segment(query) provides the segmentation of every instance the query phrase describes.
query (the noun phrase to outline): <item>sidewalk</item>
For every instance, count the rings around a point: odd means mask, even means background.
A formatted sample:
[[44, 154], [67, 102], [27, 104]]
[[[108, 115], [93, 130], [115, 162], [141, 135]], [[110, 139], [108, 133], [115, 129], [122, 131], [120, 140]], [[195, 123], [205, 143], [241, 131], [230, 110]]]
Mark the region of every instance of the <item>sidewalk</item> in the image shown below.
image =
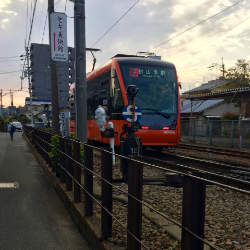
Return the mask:
[[11, 142], [8, 134], [4, 133], [0, 133], [0, 230], [0, 249], [9, 250], [26, 250], [30, 249], [35, 250], [76, 250], [81, 249], [86, 250], [90, 249], [76, 228], [65, 208], [63, 204], [58, 197], [52, 186], [48, 183], [41, 167], [39, 166], [22, 137], [21, 133], [15, 133], [13, 142]]

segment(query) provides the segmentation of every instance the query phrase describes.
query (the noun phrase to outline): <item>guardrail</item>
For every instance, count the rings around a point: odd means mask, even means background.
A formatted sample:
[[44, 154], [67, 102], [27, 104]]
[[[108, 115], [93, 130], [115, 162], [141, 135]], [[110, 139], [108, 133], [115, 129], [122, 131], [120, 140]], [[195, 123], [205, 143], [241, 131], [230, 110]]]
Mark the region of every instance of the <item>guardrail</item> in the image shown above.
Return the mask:
[[[29, 127], [24, 127], [24, 131], [25, 135], [55, 173], [62, 183], [65, 183], [66, 191], [72, 191], [75, 203], [83, 202], [85, 216], [93, 216], [94, 212], [94, 201], [101, 209], [101, 219], [100, 219], [102, 239], [109, 239], [113, 237], [113, 224], [118, 224], [127, 234], [127, 250], [153, 249], [146, 245], [142, 238], [143, 222], [142, 206], [148, 208], [150, 211], [164, 220], [169, 221], [182, 229], [181, 246], [181, 250], [199, 250], [203, 249], [204, 245], [208, 245], [211, 249], [219, 249], [204, 238], [205, 205], [206, 197], [206, 187], [208, 183], [219, 185], [218, 183], [191, 174], [189, 170], [179, 171], [174, 170], [169, 167], [165, 168], [151, 164], [146, 163], [139, 160], [117, 155], [118, 158], [128, 161], [128, 176], [127, 191], [114, 184], [112, 177], [112, 154], [109, 149], [98, 148], [92, 145], [79, 142], [75, 140], [58, 137], [59, 143], [57, 147], [50, 142], [53, 135], [41, 130]], [[177, 172], [183, 175], [182, 223], [171, 218], [157, 209], [151, 204], [143, 200], [143, 172], [146, 167], [163, 171]], [[127, 225], [118, 217], [113, 213], [114, 189], [127, 197]], [[93, 155], [93, 151], [97, 151], [101, 156], [101, 173], [94, 171], [93, 167], [95, 159]], [[101, 183], [101, 197], [98, 198], [94, 193], [94, 178], [97, 178]], [[239, 191], [249, 195], [249, 190], [243, 190], [232, 187], [233, 190]], [[53, 150], [55, 151], [53, 156], [49, 155]], [[224, 184], [220, 184], [224, 187], [230, 187]], [[83, 149], [84, 157], [80, 154]]]

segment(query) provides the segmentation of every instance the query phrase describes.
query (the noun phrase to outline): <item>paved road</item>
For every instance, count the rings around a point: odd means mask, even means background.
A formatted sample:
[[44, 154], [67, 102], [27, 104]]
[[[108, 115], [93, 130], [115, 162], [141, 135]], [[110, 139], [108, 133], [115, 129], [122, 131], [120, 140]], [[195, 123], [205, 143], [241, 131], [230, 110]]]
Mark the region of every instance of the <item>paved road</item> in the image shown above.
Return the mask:
[[[6, 133], [0, 133], [0, 250], [7, 250], [66, 250], [90, 249], [85, 241], [77, 230], [65, 208], [52, 187], [47, 181], [42, 169], [38, 164], [28, 148], [20, 133], [15, 133], [14, 140], [12, 143], [9, 137]], [[18, 182], [20, 188], [14, 189], [1, 187], [5, 183], [11, 182]]]

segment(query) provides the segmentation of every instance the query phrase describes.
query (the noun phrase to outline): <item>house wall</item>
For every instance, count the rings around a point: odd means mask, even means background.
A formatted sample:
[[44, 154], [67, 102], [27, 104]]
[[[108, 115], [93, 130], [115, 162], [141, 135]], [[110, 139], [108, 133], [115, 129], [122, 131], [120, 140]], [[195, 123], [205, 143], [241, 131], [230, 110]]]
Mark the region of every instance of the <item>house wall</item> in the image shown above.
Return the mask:
[[205, 116], [222, 116], [226, 113], [228, 112], [233, 113], [239, 114], [239, 107], [235, 107], [235, 104], [231, 103], [227, 104], [228, 103], [224, 103], [220, 104], [204, 111], [203, 114]]

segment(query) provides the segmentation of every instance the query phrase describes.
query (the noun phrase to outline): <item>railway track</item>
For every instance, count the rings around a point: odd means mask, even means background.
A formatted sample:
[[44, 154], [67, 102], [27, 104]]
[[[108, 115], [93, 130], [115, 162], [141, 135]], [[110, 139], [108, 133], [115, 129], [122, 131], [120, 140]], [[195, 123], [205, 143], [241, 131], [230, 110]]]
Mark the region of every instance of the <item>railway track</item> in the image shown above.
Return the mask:
[[[222, 162], [218, 162], [214, 160], [210, 160], [197, 158], [179, 154], [175, 153], [154, 151], [155, 150], [146, 150], [142, 158], [144, 161], [159, 165], [163, 167], [170, 167], [174, 170], [180, 170], [184, 173], [189, 173], [202, 178], [207, 178], [212, 181], [220, 182], [226, 184], [233, 185], [240, 188], [242, 187], [250, 190], [250, 169], [249, 167], [230, 164], [226, 164]], [[153, 182], [157, 182], [157, 178], [153, 178]], [[164, 177], [159, 177], [159, 182]]]
[[[219, 184], [230, 186], [250, 192], [250, 167], [223, 163], [213, 160], [202, 159], [188, 156], [166, 151], [161, 152], [151, 149], [145, 150], [143, 155], [136, 158], [141, 162], [145, 162], [146, 166], [148, 163], [149, 165], [145, 168], [151, 171], [143, 171], [147, 173], [143, 178], [143, 183], [146, 185], [174, 186], [181, 187], [182, 185], [183, 176], [190, 176], [197, 177], [201, 180], [211, 184]], [[155, 173], [154, 166], [160, 166], [163, 171], [157, 175], [153, 174]], [[122, 179], [114, 179], [113, 181], [118, 184], [122, 182]], [[121, 162], [117, 162], [116, 167], [119, 168]], [[152, 164], [152, 168], [151, 169], [150, 164]]]
[[223, 148], [212, 147], [200, 145], [187, 144], [181, 143], [178, 147], [178, 148], [192, 150], [203, 152], [211, 153], [220, 155], [236, 157], [241, 157], [246, 159], [250, 159], [250, 151], [234, 150]]

